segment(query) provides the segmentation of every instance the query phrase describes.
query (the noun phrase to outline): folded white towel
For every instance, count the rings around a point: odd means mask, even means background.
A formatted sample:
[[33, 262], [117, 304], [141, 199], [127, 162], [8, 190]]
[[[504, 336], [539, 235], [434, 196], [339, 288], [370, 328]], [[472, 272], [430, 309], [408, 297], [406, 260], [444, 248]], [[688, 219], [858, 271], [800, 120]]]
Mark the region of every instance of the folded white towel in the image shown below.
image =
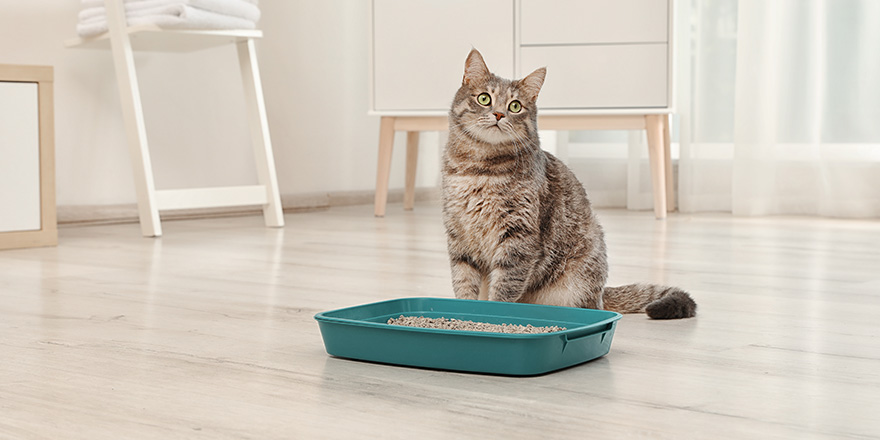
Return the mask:
[[[124, 3], [126, 13], [128, 17], [136, 16], [157, 15], [156, 10], [164, 7], [185, 5], [208, 11], [245, 19], [256, 22], [260, 19], [260, 10], [257, 5], [246, 0], [137, 0], [133, 1], [129, 0]], [[87, 7], [79, 12], [79, 23], [87, 23], [93, 20], [106, 19], [106, 12], [103, 0], [83, 0], [83, 5]]]
[[[253, 21], [208, 11], [184, 5], [164, 7], [163, 13], [149, 15], [127, 16], [127, 25], [132, 26], [153, 24], [163, 28], [184, 29], [255, 29], [257, 24]], [[82, 37], [94, 36], [108, 31], [108, 24], [106, 18], [77, 24], [77, 32]]]
[[[104, 0], [81, 0], [81, 4], [86, 8], [91, 7], [104, 6], [105, 4]], [[137, 3], [143, 1], [149, 1], [147, 0], [123, 0], [124, 3]], [[257, 6], [259, 0], [242, 0]], [[120, 0], [113, 0], [118, 1]]]

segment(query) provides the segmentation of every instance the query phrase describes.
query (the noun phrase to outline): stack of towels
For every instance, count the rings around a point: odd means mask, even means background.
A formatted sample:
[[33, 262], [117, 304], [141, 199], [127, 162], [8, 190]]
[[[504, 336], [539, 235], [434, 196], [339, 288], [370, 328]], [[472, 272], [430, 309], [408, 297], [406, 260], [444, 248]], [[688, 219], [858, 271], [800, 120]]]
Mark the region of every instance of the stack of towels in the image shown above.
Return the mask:
[[[164, 28], [183, 29], [254, 29], [260, 17], [260, 11], [256, 0], [112, 0], [124, 3], [128, 26], [151, 24]], [[77, 32], [82, 37], [94, 36], [109, 30], [104, 0], [82, 0], [83, 8], [79, 14], [79, 21], [77, 25]]]

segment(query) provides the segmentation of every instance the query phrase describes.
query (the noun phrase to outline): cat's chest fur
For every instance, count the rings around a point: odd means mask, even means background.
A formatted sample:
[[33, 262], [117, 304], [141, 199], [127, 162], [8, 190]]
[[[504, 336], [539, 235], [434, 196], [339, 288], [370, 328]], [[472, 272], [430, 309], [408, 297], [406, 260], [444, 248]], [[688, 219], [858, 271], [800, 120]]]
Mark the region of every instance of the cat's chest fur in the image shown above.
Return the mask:
[[454, 245], [471, 258], [484, 264], [491, 262], [500, 243], [512, 228], [521, 228], [521, 225], [535, 223], [537, 217], [533, 203], [539, 195], [527, 184], [511, 175], [497, 176], [469, 176], [451, 175], [444, 178], [445, 208], [448, 223], [454, 238]]

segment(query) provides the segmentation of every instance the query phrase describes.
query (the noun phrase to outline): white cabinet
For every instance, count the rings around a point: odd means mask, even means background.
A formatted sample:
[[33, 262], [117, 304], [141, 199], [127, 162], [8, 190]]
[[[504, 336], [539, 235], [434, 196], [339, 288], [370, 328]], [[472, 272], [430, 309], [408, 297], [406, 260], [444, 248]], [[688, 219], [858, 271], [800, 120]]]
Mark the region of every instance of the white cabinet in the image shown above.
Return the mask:
[[29, 231], [41, 229], [40, 209], [40, 191], [38, 93], [37, 83], [0, 82], [0, 159], [0, 225], [0, 231]]
[[538, 67], [547, 67], [547, 76], [537, 102], [539, 108], [538, 127], [547, 130], [622, 129], [647, 131], [655, 214], [660, 219], [674, 206], [668, 115], [673, 112], [673, 0], [372, 0], [370, 46], [370, 113], [381, 116], [375, 204], [375, 216], [385, 216], [395, 131], [408, 131], [404, 209], [413, 209], [419, 131], [447, 129], [447, 112], [462, 78], [465, 58], [472, 47], [480, 50], [491, 71], [505, 78], [521, 78]]
[[373, 0], [371, 23], [371, 113], [397, 116], [446, 114], [454, 93], [460, 85], [464, 60], [471, 47], [479, 49], [493, 72], [507, 78], [522, 77], [538, 67], [547, 66], [548, 73], [538, 104], [545, 114], [625, 114], [670, 113], [672, 108], [672, 0], [497, 0], [479, 1], [457, 0]]
[[460, 87], [465, 57], [472, 47], [477, 47], [491, 63], [496, 74], [509, 77], [514, 74], [514, 54], [512, 49], [514, 13], [511, 0], [375, 0], [373, 4], [372, 27], [372, 87], [373, 111], [406, 113], [430, 111], [447, 111], [456, 90]]
[[0, 65], [0, 249], [48, 245], [55, 244], [57, 238], [54, 199], [54, 173], [52, 121], [52, 92], [51, 88], [52, 70], [47, 67], [16, 66]]

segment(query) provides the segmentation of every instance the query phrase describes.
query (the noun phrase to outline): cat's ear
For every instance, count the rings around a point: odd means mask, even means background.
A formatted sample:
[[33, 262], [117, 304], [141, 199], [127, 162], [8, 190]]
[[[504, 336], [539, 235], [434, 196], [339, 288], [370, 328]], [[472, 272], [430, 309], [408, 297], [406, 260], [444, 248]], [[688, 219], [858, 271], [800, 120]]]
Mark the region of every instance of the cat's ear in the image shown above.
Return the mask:
[[536, 100], [544, 81], [546, 73], [546, 68], [543, 67], [536, 70], [524, 78], [520, 82], [520, 86], [530, 101], [531, 100]]
[[466, 60], [463, 81], [463, 85], [472, 85], [484, 83], [488, 81], [491, 74], [482, 57], [479, 51], [472, 49], [469, 54]]

